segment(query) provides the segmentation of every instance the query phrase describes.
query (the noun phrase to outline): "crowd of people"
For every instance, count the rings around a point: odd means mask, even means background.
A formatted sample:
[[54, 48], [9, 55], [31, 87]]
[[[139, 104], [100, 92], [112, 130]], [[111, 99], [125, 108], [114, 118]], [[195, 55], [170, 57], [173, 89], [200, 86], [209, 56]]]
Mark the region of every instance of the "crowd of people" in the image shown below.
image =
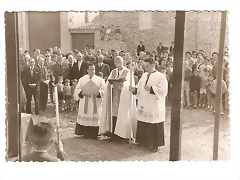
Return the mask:
[[[62, 54], [60, 48], [56, 47], [47, 49], [43, 56], [39, 49], [34, 49], [32, 55], [27, 50], [23, 52], [20, 48], [19, 57], [21, 74], [22, 88], [26, 95], [26, 107], [24, 101], [22, 111], [31, 114], [31, 102], [33, 96], [35, 104], [35, 115], [46, 110], [48, 101], [48, 94], [50, 94], [51, 103], [54, 103], [54, 87], [57, 86], [59, 105], [60, 110], [78, 111], [77, 121], [75, 130], [75, 134], [83, 136], [84, 138], [97, 139], [99, 135], [107, 136], [116, 141], [122, 141], [134, 137], [139, 145], [150, 148], [154, 152], [158, 151], [158, 147], [165, 145], [164, 137], [165, 106], [171, 104], [171, 95], [173, 76], [174, 48], [174, 43], [172, 42], [169, 48], [162, 46], [161, 41], [155, 51], [146, 51], [142, 41], [136, 51], [128, 52], [113, 50], [105, 51], [102, 49], [96, 51], [88, 46], [82, 51], [75, 49], [66, 54]], [[218, 58], [218, 52], [213, 52], [211, 57], [206, 57], [203, 50], [198, 51], [186, 52], [184, 67], [184, 106], [187, 108], [202, 108], [210, 111], [215, 112], [214, 103], [216, 94]], [[225, 49], [222, 88], [222, 102], [221, 114], [223, 114], [223, 109], [228, 109], [228, 48]], [[131, 122], [131, 119], [137, 119], [137, 122]]]
[[101, 40], [103, 41], [107, 41], [115, 39], [116, 40], [120, 40], [121, 38], [121, 30], [119, 26], [111, 25], [113, 26], [106, 26], [108, 27], [103, 26], [101, 27], [100, 32]]
[[[73, 99], [74, 89], [78, 81], [86, 72], [86, 67], [87, 63], [91, 63], [95, 65], [95, 73], [106, 81], [111, 71], [115, 68], [114, 59], [118, 55], [124, 58], [124, 66], [130, 68], [130, 58], [132, 58], [135, 82], [137, 83], [145, 71], [143, 64], [145, 58], [153, 58], [156, 63], [156, 69], [167, 77], [168, 83], [168, 88], [167, 105], [170, 104], [172, 81], [174, 46], [173, 41], [169, 48], [163, 47], [161, 41], [155, 52], [145, 51], [145, 47], [141, 41], [137, 49], [138, 50], [131, 53], [122, 51], [110, 50], [106, 52], [103, 49], [95, 51], [87, 45], [85, 49], [81, 52], [76, 49], [66, 54], [62, 54], [60, 49], [56, 47], [52, 49], [53, 48], [46, 49], [45, 55], [41, 54], [39, 49], [33, 50], [32, 58], [36, 61], [31, 61], [30, 53], [26, 50], [24, 53], [20, 49], [20, 54], [21, 70], [29, 66], [40, 67], [43, 69], [39, 74], [44, 74], [41, 76], [40, 85], [38, 87], [40, 94], [40, 102], [35, 105], [45, 112], [49, 91], [51, 102], [54, 103], [53, 90], [54, 84], [58, 84], [59, 95], [60, 99], [61, 109], [78, 109]], [[216, 80], [218, 57], [218, 52], [213, 52], [211, 57], [204, 56], [204, 51], [200, 50], [199, 52], [195, 51], [190, 52], [186, 52], [184, 87], [184, 106], [190, 108], [203, 108], [213, 112], [214, 114], [214, 102], [216, 91], [216, 86], [212, 82]], [[227, 91], [229, 82], [228, 73], [228, 51], [227, 48], [225, 49], [223, 79], [223, 109], [228, 109], [228, 91]], [[31, 114], [30, 105], [31, 98], [29, 88], [24, 88], [28, 102], [27, 100], [26, 112]], [[22, 79], [23, 83], [30, 76], [22, 74]], [[34, 100], [38, 101], [33, 92]], [[40, 112], [36, 109], [35, 114]]]

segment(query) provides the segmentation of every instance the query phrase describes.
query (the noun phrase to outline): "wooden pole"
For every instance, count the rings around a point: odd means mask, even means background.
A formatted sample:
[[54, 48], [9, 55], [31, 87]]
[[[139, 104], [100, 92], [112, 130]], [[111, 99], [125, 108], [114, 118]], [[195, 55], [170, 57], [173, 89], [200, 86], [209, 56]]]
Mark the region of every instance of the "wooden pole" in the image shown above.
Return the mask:
[[184, 44], [185, 22], [185, 11], [176, 11], [175, 33], [175, 41], [174, 39], [175, 45], [174, 55], [173, 76], [173, 84], [171, 98], [172, 96], [171, 103], [171, 123], [170, 144], [170, 161], [176, 161], [180, 160], [181, 156], [181, 129], [182, 131], [181, 122], [182, 101], [183, 71], [183, 61], [184, 63], [183, 54]]
[[227, 12], [225, 11], [223, 11], [221, 15], [221, 27], [220, 32], [219, 51], [219, 57], [217, 71], [217, 88], [215, 100], [215, 111], [214, 130], [213, 151], [213, 160], [218, 160], [218, 152], [219, 134], [219, 124], [221, 107], [222, 93], [222, 89], [223, 71], [223, 66], [224, 48], [225, 38], [226, 28], [226, 24]]
[[18, 157], [21, 161], [21, 148], [20, 139], [21, 117], [20, 94], [19, 85], [20, 81], [19, 72], [19, 56], [18, 33], [18, 28], [17, 13], [11, 12], [5, 12], [5, 21], [6, 27], [5, 31], [6, 39], [6, 59], [7, 73], [7, 77], [8, 105], [7, 111], [8, 115], [7, 123], [8, 125], [8, 156], [9, 158], [14, 157]]
[[55, 104], [56, 118], [56, 123], [57, 127], [56, 129], [57, 137], [57, 141], [59, 145], [60, 142], [60, 135], [59, 130], [60, 126], [59, 117], [59, 108], [58, 95], [57, 84], [54, 88], [55, 100]]
[[113, 115], [112, 110], [112, 97], [113, 91], [112, 93], [113, 89], [113, 85], [111, 83], [110, 85], [110, 123], [111, 133], [115, 134], [114, 133], [113, 126], [113, 118], [112, 113]]
[[[22, 136], [21, 131], [22, 133], [21, 126], [21, 117], [22, 107], [21, 100], [20, 87], [20, 83], [23, 83], [20, 81], [21, 75], [21, 74], [19, 58], [16, 59], [17, 69], [17, 84], [18, 106], [18, 138], [19, 143], [18, 144], [19, 158], [19, 162], [21, 162], [22, 154], [22, 147], [21, 136]], [[18, 12], [16, 12], [14, 13], [15, 19], [15, 27], [16, 25], [15, 32], [16, 36], [15, 41], [17, 49], [16, 52], [17, 57], [19, 57], [20, 56], [19, 51], [19, 44], [18, 27]]]
[[[132, 119], [133, 121], [132, 116], [133, 118], [132, 113], [132, 95], [133, 97], [132, 92], [130, 92], [130, 98], [129, 96], [130, 100], [130, 108], [129, 106], [130, 112], [130, 124], [131, 124], [130, 128], [130, 132], [129, 145], [131, 142], [131, 138], [133, 134], [133, 126]], [[133, 79], [132, 80], [133, 76], [132, 78], [133, 74], [132, 67], [132, 58], [131, 56], [129, 60], [130, 62], [130, 86], [133, 87], [132, 81]]]

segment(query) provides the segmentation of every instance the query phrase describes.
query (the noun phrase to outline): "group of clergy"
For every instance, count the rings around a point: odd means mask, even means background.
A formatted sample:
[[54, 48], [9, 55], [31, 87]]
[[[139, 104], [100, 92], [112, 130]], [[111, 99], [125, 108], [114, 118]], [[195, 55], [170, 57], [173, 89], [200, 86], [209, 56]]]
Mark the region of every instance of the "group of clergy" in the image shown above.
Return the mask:
[[88, 64], [87, 69], [87, 74], [81, 78], [79, 80], [74, 93], [74, 99], [79, 102], [77, 121], [75, 130], [75, 134], [87, 139], [100, 139], [100, 137], [107, 137], [112, 141], [127, 142], [131, 141], [137, 143], [141, 146], [147, 148], [153, 152], [157, 152], [160, 146], [165, 146], [164, 133], [165, 109], [165, 99], [168, 89], [168, 85], [166, 77], [161, 73], [155, 69], [155, 60], [151, 58], [144, 60], [144, 65], [146, 72], [142, 76], [136, 85], [134, 81], [133, 72], [123, 65], [123, 58], [120, 56], [116, 56], [114, 60], [116, 68], [111, 71], [107, 81], [96, 75], [95, 74], [95, 66], [92, 64]]

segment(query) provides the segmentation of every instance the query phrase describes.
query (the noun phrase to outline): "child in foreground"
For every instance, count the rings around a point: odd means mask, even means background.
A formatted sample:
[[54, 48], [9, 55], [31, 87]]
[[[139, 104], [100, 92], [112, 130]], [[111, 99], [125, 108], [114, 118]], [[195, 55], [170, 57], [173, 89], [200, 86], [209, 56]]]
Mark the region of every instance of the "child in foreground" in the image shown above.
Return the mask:
[[65, 102], [64, 107], [66, 108], [64, 108], [65, 110], [70, 109], [70, 101], [72, 96], [71, 91], [70, 81], [71, 80], [67, 79], [66, 78], [65, 83], [63, 90], [63, 98]]
[[[49, 123], [41, 122], [33, 126], [32, 134], [31, 135], [29, 140], [30, 142], [29, 146], [30, 145], [33, 151], [33, 152], [29, 154], [22, 157], [22, 161], [25, 162], [32, 162], [30, 161], [37, 162], [43, 162], [45, 161], [50, 162], [67, 161], [67, 157], [66, 154], [63, 149], [63, 145], [61, 141], [60, 140], [59, 144], [56, 142], [54, 142], [54, 138], [55, 134], [54, 129]], [[50, 147], [53, 142], [57, 153], [57, 157], [52, 156], [47, 152]]]
[[58, 95], [59, 106], [59, 110], [62, 109], [60, 110], [64, 110], [64, 106], [65, 102], [64, 97], [64, 88], [63, 81], [63, 77], [59, 77], [57, 85]]
[[[215, 114], [215, 99], [217, 88], [217, 79], [215, 79], [211, 84], [210, 89], [211, 91], [212, 105], [213, 114]], [[221, 88], [222, 88], [221, 94], [222, 92], [221, 96], [222, 98], [222, 94], [226, 93], [227, 91], [227, 87], [225, 81], [222, 80]], [[223, 105], [224, 104], [220, 103], [220, 107], [221, 115], [224, 115], [223, 110]]]

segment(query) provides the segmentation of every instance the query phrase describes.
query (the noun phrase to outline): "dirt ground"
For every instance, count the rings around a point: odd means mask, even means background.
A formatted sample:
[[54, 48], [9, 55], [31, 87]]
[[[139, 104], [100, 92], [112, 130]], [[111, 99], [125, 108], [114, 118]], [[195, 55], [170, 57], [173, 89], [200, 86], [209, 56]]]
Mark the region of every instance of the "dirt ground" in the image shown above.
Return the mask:
[[[152, 161], [156, 160], [161, 161], [169, 161], [170, 141], [170, 107], [167, 108], [165, 127], [165, 139], [166, 145], [160, 149], [160, 151], [156, 153], [152, 153], [134, 144], [121, 144], [109, 142], [108, 140], [91, 140], [81, 139], [74, 136], [74, 131], [77, 114], [77, 112], [64, 111], [60, 113], [60, 124], [61, 128], [60, 135], [66, 151], [70, 161], [143, 161]], [[214, 116], [209, 112], [201, 109], [191, 110], [183, 109], [182, 118], [182, 139], [181, 160], [194, 161], [212, 161], [213, 142], [214, 120]], [[229, 131], [230, 129], [228, 116], [225, 112], [225, 116], [221, 118], [220, 123], [219, 146], [219, 160], [229, 160]], [[53, 104], [49, 104], [46, 112], [42, 113], [38, 116], [34, 116], [34, 120], [37, 122], [41, 121], [52, 122], [55, 126], [56, 122], [54, 108]], [[51, 154], [55, 154], [55, 150], [51, 146], [50, 151]]]

